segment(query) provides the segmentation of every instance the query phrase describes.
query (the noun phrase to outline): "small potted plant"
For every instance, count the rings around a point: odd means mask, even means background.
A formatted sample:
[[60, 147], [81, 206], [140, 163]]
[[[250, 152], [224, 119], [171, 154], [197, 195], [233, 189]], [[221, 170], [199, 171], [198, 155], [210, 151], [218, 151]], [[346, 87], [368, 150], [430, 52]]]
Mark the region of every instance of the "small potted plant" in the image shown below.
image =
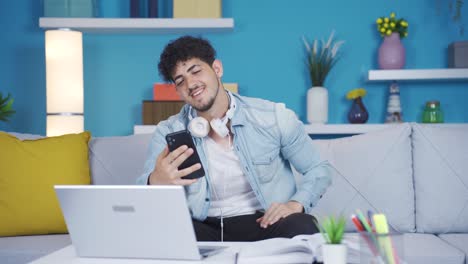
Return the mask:
[[325, 86], [325, 82], [328, 75], [340, 58], [340, 48], [344, 41], [336, 41], [334, 38], [334, 31], [333, 31], [327, 41], [321, 40], [320, 42], [316, 39], [310, 45], [304, 37], [303, 39], [307, 52], [307, 64], [312, 86], [307, 93], [307, 119], [309, 123], [328, 123], [328, 92]]
[[316, 224], [321, 233], [325, 239], [326, 243], [322, 248], [322, 255], [324, 264], [345, 264], [347, 259], [347, 247], [342, 242], [346, 221], [343, 216], [335, 217], [331, 216], [324, 218], [321, 224], [317, 223]]
[[11, 117], [15, 112], [12, 108], [13, 101], [14, 101], [10, 94], [7, 95], [9, 96], [3, 97], [3, 96], [1, 92], [0, 93], [0, 121], [8, 122], [9, 121], [9, 117]]

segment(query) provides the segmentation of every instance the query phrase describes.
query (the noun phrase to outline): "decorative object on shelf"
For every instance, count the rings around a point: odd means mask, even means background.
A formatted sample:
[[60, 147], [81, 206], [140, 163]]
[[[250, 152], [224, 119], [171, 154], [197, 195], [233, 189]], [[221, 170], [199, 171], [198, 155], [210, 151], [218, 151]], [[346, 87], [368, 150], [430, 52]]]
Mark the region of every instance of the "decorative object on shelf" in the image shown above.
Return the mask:
[[43, 5], [44, 17], [97, 17], [97, 7], [96, 0], [43, 0]]
[[15, 113], [15, 112], [12, 107], [12, 105], [14, 101], [14, 100], [9, 93], [6, 97], [3, 97], [2, 93], [0, 91], [0, 121], [8, 122], [10, 117]]
[[142, 104], [142, 117], [143, 125], [155, 125], [162, 121], [167, 119], [171, 116], [176, 114], [180, 112], [181, 108], [186, 104], [182, 101], [165, 101], [145, 100]]
[[235, 93], [239, 94], [239, 90], [238, 85], [237, 83], [223, 83], [223, 87], [227, 90], [233, 93]]
[[72, 133], [79, 133], [84, 131], [84, 108], [83, 63], [82, 34], [81, 32], [64, 29], [58, 30], [49, 30], [45, 32], [45, 41], [46, 77], [47, 121], [46, 136], [57, 136]]
[[157, 18], [158, 16], [158, 0], [148, 0], [148, 17], [151, 18]]
[[377, 25], [377, 29], [380, 34], [384, 39], [378, 50], [378, 64], [381, 69], [400, 69], [404, 67], [405, 61], [405, 50], [400, 40], [408, 35], [408, 22], [403, 19], [397, 19], [396, 15], [393, 11], [389, 17], [379, 17], [376, 21]]
[[[171, 83], [155, 83], [153, 86], [153, 100], [158, 101], [182, 101], [176, 91], [175, 85]], [[223, 83], [223, 87], [227, 90], [234, 93], [239, 93], [238, 90], [238, 84], [236, 83]]]
[[444, 122], [444, 118], [443, 113], [440, 107], [440, 102], [435, 100], [433, 101], [427, 101], [422, 115], [422, 122], [425, 123], [442, 123]]
[[333, 30], [327, 42], [321, 41], [319, 44], [318, 39], [314, 40], [312, 48], [305, 38], [303, 37], [304, 43], [307, 50], [307, 64], [312, 84], [312, 88], [307, 91], [307, 119], [309, 123], [328, 123], [328, 91], [324, 86], [324, 84], [328, 75], [339, 59], [339, 54], [340, 48], [344, 41], [334, 41], [334, 32]]
[[130, 17], [133, 18], [157, 18], [158, 16], [158, 0], [130, 0]]
[[460, 42], [455, 42], [451, 43], [448, 47], [448, 67], [451, 68], [468, 68], [468, 41], [458, 41]]
[[362, 101], [362, 96], [363, 98], [366, 94], [366, 90], [363, 88], [358, 88], [348, 92], [345, 97], [349, 100], [353, 100], [352, 105], [348, 113], [348, 121], [353, 124], [362, 124], [367, 122], [368, 118], [369, 117], [368, 112]]
[[130, 0], [130, 17], [132, 18], [136, 18], [140, 17], [140, 0]]
[[387, 113], [385, 123], [398, 123], [403, 122], [402, 109], [401, 110], [400, 97], [399, 87], [397, 83], [398, 82], [394, 82], [390, 85], [389, 90], [389, 94], [387, 108]]
[[342, 243], [346, 221], [343, 216], [337, 217], [332, 216], [323, 218], [322, 224], [315, 223], [327, 243], [322, 247], [322, 255], [324, 264], [345, 264], [347, 257], [347, 246]]
[[179, 96], [179, 95], [176, 91], [175, 85], [173, 84], [159, 83], [155, 83], [153, 86], [153, 100], [158, 101], [182, 101]]
[[222, 0], [196, 0], [198, 1], [190, 0], [173, 0], [173, 17], [176, 18], [222, 18]]

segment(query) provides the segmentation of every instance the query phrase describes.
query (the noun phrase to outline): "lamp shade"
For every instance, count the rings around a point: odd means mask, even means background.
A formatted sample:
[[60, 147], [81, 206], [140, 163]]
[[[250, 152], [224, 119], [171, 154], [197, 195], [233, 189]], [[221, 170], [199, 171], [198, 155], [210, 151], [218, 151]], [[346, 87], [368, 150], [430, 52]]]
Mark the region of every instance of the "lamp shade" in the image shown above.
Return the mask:
[[45, 32], [46, 62], [47, 109], [47, 136], [59, 135], [66, 133], [77, 133], [82, 132], [84, 127], [83, 110], [83, 62], [82, 33], [77, 31], [67, 30], [49, 30]]

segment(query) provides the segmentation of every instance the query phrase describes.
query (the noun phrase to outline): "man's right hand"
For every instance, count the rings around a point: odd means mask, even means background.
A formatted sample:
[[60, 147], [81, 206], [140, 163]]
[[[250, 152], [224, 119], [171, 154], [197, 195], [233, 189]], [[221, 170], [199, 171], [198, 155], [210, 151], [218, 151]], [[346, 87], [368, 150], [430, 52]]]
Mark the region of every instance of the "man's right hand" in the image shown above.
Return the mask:
[[189, 185], [196, 182], [198, 179], [180, 179], [185, 176], [201, 168], [201, 164], [199, 163], [193, 165], [187, 168], [180, 170], [177, 169], [189, 156], [193, 154], [194, 150], [184, 145], [170, 152], [167, 146], [157, 158], [155, 168], [151, 174], [149, 178], [149, 185]]

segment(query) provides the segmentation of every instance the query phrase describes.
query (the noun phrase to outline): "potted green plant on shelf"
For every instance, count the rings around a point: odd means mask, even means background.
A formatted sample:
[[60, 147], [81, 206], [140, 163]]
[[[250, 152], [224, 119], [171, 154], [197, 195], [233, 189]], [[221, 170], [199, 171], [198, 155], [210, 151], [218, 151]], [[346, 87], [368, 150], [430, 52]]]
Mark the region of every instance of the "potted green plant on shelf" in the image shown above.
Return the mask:
[[9, 119], [15, 112], [12, 108], [12, 106], [14, 99], [10, 97], [12, 96], [9, 94], [5, 97], [3, 97], [3, 95], [0, 91], [0, 121], [7, 122], [9, 121]]
[[324, 264], [345, 264], [347, 259], [347, 249], [346, 245], [342, 244], [343, 235], [344, 235], [346, 221], [344, 216], [334, 217], [335, 216], [330, 216], [324, 218], [321, 224], [315, 222], [318, 228], [327, 243], [322, 247], [322, 255]]
[[336, 41], [334, 38], [334, 32], [333, 30], [327, 42], [321, 40], [320, 43], [317, 39], [310, 43], [303, 36], [303, 41], [307, 51], [307, 62], [308, 70], [312, 84], [312, 88], [309, 89], [307, 93], [307, 119], [309, 123], [327, 123], [328, 119], [328, 90], [324, 87], [328, 75], [340, 58], [340, 48], [344, 41]]

